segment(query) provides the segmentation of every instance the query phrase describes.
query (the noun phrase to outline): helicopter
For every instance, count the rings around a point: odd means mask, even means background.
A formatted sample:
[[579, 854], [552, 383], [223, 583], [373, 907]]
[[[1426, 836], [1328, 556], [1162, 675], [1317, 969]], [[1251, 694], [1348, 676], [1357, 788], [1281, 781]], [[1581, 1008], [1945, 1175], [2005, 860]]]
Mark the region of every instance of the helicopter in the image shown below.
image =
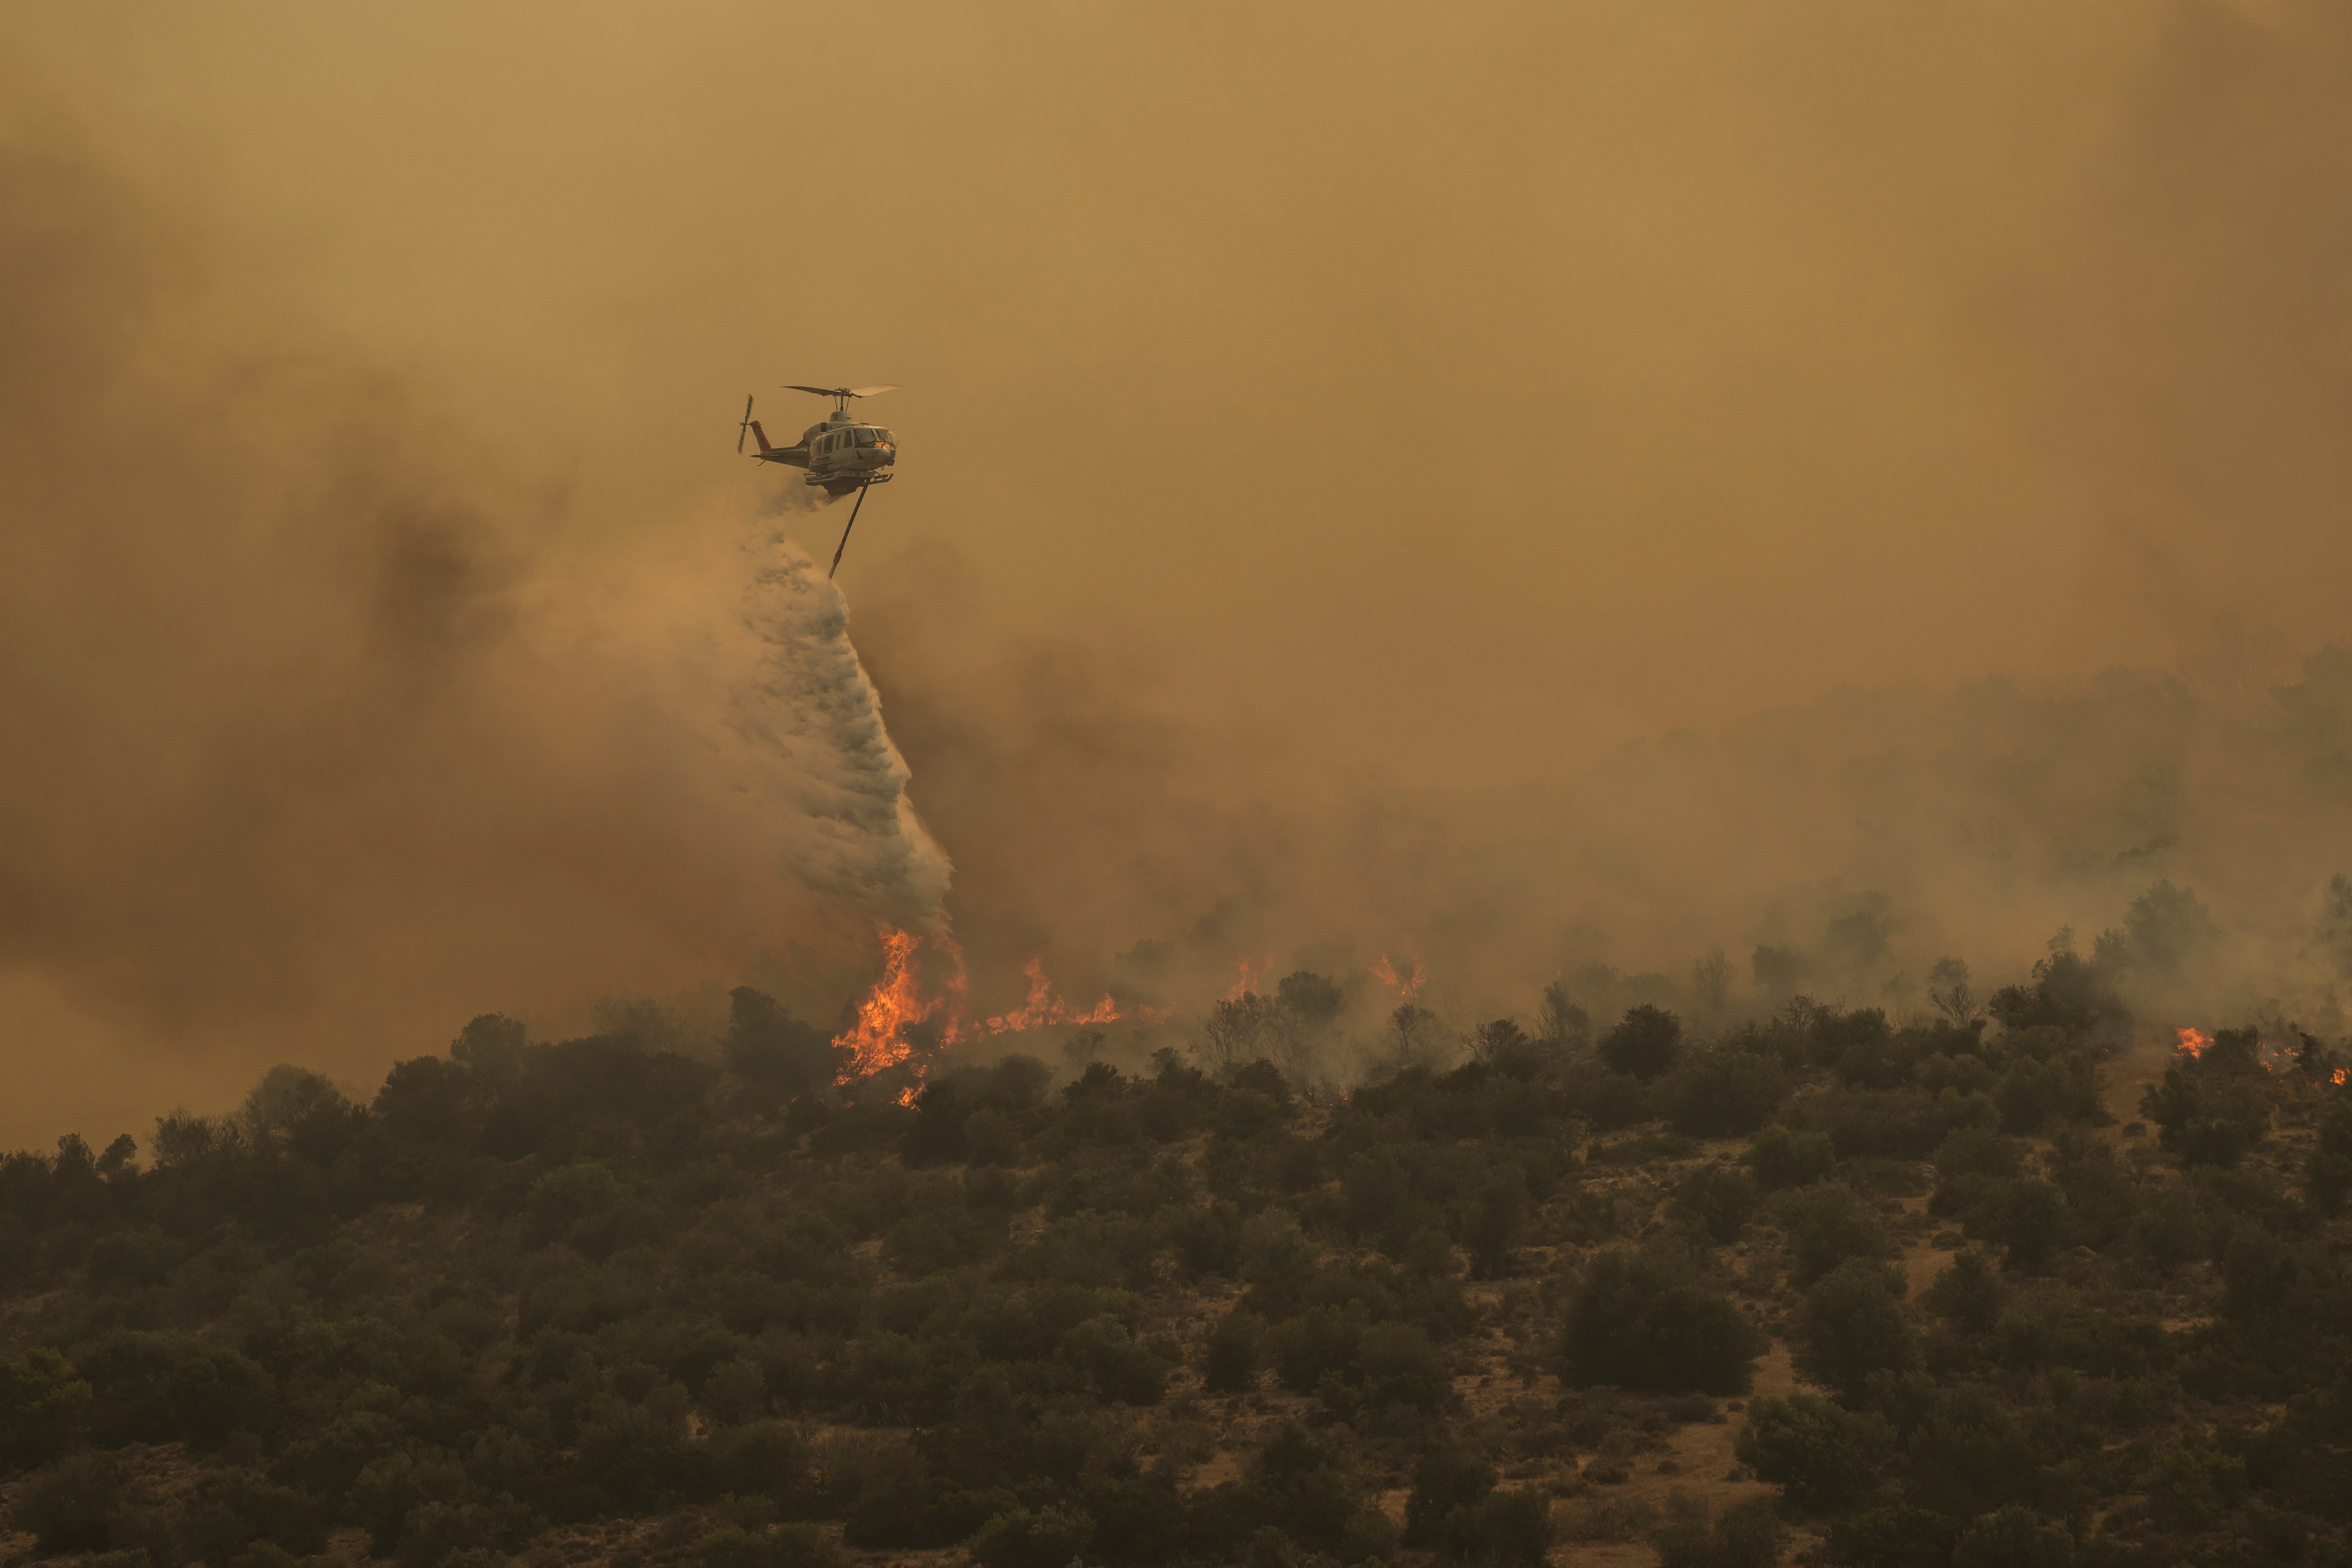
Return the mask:
[[895, 437], [889, 429], [853, 420], [846, 406], [850, 399], [869, 397], [898, 389], [895, 384], [855, 388], [788, 384], [786, 388], [835, 399], [835, 409], [826, 418], [804, 430], [796, 446], [773, 447], [751, 415], [755, 395], [748, 396], [739, 432], [738, 453], [741, 454], [746, 433], [758, 440], [757, 459], [806, 469], [803, 484], [822, 487], [835, 498], [856, 489], [858, 496], [828, 572], [829, 579], [836, 570], [868, 488], [892, 479], [896, 453]]

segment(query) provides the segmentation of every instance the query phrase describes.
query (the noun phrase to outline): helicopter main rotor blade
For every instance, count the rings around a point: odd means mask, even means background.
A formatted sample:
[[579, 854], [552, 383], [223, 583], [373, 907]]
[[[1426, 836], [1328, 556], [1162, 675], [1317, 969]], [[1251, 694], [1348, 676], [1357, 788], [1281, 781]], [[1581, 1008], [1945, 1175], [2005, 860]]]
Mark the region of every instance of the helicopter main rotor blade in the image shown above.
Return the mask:
[[811, 386], [795, 384], [785, 384], [785, 389], [797, 390], [820, 395], [837, 397], [862, 397], [880, 395], [888, 391], [899, 389], [898, 384], [889, 384], [859, 388]]
[[898, 384], [888, 384], [848, 390], [847, 395], [854, 397], [865, 397], [880, 395], [892, 390], [899, 389]]
[[871, 486], [860, 485], [858, 495], [828, 571], [828, 581], [833, 578], [836, 571], [864, 499]]

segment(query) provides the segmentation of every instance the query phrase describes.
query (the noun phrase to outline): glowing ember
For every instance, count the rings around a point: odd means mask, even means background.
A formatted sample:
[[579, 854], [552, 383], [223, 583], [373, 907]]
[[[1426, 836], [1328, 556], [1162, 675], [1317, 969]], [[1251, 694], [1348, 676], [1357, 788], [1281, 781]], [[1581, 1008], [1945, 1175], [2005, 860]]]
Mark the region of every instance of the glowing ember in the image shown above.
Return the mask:
[[834, 1040], [835, 1047], [851, 1051], [852, 1058], [836, 1082], [843, 1084], [901, 1064], [912, 1051], [904, 1033], [910, 1026], [922, 1022], [938, 1010], [940, 1003], [920, 998], [911, 963], [919, 940], [907, 931], [890, 930], [883, 932], [884, 973], [858, 1008], [855, 1024]]
[[1392, 965], [1387, 954], [1383, 953], [1370, 970], [1373, 976], [1385, 985], [1397, 992], [1401, 1001], [1411, 1002], [1425, 982], [1425, 968], [1418, 959], [1413, 961], [1409, 977], [1402, 976]]
[[2339, 1068], [2333, 1070], [2331, 1077], [2332, 1083], [2337, 1086], [2343, 1086], [2347, 1084], [2348, 1075], [2352, 1075], [2352, 1069]]
[[2192, 1058], [2200, 1058], [2211, 1043], [2211, 1037], [2192, 1027], [2181, 1027], [2177, 1030], [2178, 1050]]

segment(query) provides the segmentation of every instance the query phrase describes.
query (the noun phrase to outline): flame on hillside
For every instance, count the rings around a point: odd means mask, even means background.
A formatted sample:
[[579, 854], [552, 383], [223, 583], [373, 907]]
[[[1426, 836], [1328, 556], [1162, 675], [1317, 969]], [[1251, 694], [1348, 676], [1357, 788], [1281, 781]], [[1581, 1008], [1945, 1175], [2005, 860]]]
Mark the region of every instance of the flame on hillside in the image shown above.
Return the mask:
[[2193, 1058], [2200, 1058], [2212, 1042], [2211, 1037], [2193, 1027], [2179, 1027], [2176, 1032], [2179, 1052]]
[[1122, 1016], [1112, 997], [1106, 994], [1094, 1007], [1083, 1013], [1072, 1011], [1071, 1005], [1054, 994], [1040, 956], [1033, 955], [1023, 967], [1029, 983], [1027, 997], [1023, 1006], [987, 1019], [982, 1031], [986, 1034], [1014, 1032], [1053, 1024], [1087, 1025], [1115, 1021]]
[[1402, 1002], [1411, 1002], [1425, 983], [1425, 967], [1418, 958], [1413, 961], [1409, 977], [1402, 974], [1393, 967], [1388, 955], [1384, 952], [1369, 972], [1380, 982], [1397, 993]]
[[1237, 954], [1238, 978], [1223, 995], [1225, 1001], [1238, 1001], [1246, 994], [1263, 993], [1276, 962], [1271, 955], [1255, 962], [1245, 954]]
[[911, 1055], [912, 1047], [905, 1036], [908, 1028], [928, 1020], [939, 1009], [940, 1002], [920, 997], [911, 964], [920, 939], [905, 931], [888, 930], [883, 932], [884, 973], [859, 1005], [853, 1025], [834, 1039], [833, 1045], [852, 1054], [836, 1082], [842, 1085], [901, 1064]]
[[917, 1057], [917, 1041], [909, 1038], [909, 1031], [936, 1018], [940, 1021], [937, 1045], [942, 1049], [976, 1038], [1059, 1025], [1092, 1025], [1125, 1021], [1154, 1023], [1165, 1020], [1173, 1009], [1139, 1006], [1123, 1010], [1108, 994], [1082, 1012], [1055, 994], [1040, 956], [1033, 956], [1023, 965], [1029, 985], [1023, 1005], [971, 1025], [967, 1018], [968, 981], [961, 948], [950, 937], [936, 936], [928, 940], [950, 963], [938, 994], [926, 994], [915, 961], [926, 939], [891, 928], [882, 932], [884, 972], [856, 1008], [855, 1021], [832, 1042], [851, 1056], [835, 1082], [843, 1086], [895, 1068], [907, 1068], [918, 1081], [900, 1095], [900, 1103], [910, 1103], [931, 1063]]

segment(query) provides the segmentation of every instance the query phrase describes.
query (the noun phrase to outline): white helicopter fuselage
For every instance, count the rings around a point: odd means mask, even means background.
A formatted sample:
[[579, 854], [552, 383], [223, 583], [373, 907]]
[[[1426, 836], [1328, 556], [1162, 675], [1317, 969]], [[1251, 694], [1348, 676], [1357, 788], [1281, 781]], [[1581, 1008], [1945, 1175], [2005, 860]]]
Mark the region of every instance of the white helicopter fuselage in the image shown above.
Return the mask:
[[846, 415], [837, 414], [804, 431], [801, 443], [807, 455], [806, 483], [815, 485], [852, 480], [878, 483], [887, 479], [896, 457], [895, 437], [887, 428], [857, 422]]

